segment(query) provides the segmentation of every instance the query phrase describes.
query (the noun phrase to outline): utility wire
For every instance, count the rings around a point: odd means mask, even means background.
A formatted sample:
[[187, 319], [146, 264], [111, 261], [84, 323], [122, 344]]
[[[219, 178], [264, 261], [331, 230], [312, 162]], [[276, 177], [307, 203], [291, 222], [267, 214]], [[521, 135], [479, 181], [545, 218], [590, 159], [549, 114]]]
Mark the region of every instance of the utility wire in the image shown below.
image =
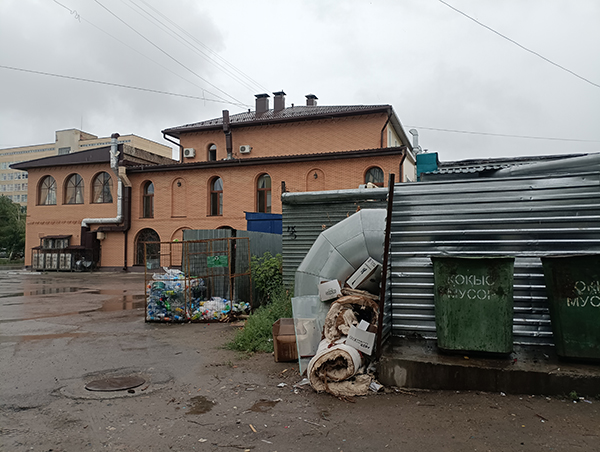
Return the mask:
[[105, 34], [136, 53], [157, 65], [176, 76], [190, 84], [204, 91], [203, 87], [187, 79], [180, 74], [167, 67], [139, 51], [125, 42], [118, 38], [112, 35], [102, 28], [96, 25], [78, 14], [76, 10], [72, 10], [66, 6], [62, 4], [56, 0], [52, 0], [56, 3], [71, 13], [79, 22], [83, 21], [87, 24], [91, 25], [99, 31]]
[[596, 143], [600, 143], [600, 140], [591, 140], [570, 138], [550, 137], [530, 136], [524, 135], [520, 135], [504, 134], [484, 132], [470, 131], [450, 129], [427, 127], [409, 125], [405, 125], [405, 127], [428, 130], [444, 132], [490, 136], [509, 138], [516, 138], [540, 140], [562, 141], [567, 142], [575, 142]]
[[[165, 55], [203, 81], [219, 91], [220, 92], [234, 100], [239, 104], [243, 104], [239, 100], [222, 90], [202, 77], [191, 69], [186, 66], [171, 55], [162, 49], [135, 29], [125, 21], [118, 16], [105, 6], [98, 0], [94, 0], [96, 3], [108, 12], [114, 17], [141, 37]], [[205, 90], [210, 94], [226, 102], [225, 99], [218, 95]]]
[[443, 0], [437, 0], [456, 12], [473, 21], [479, 25], [485, 28], [499, 36], [507, 40], [522, 49], [565, 71], [578, 78], [596, 87], [600, 88], [600, 84], [594, 82], [557, 63], [530, 49], [522, 45], [516, 41], [488, 26], [449, 4]]
[[[161, 19], [137, 3], [133, 0], [128, 1], [161, 26], [165, 31], [173, 36], [177, 36], [177, 39], [182, 40], [198, 54], [206, 60], [250, 90], [254, 92], [258, 90], [267, 91], [264, 87], [242, 71], [230, 63], [209, 47], [157, 9], [143, 0], [140, 0], [142, 4], [154, 12], [168, 22], [168, 26]], [[194, 42], [204, 49], [200, 49]], [[135, 11], [139, 14], [141, 12]]]
[[[0, 68], [29, 73], [92, 83], [141, 91], [186, 98], [233, 105], [236, 106], [244, 106], [236, 103], [221, 100], [209, 99], [202, 97], [169, 92], [158, 90], [108, 82], [58, 74], [0, 65]], [[508, 138], [517, 138], [571, 142], [600, 143], [600, 140], [590, 140], [569, 138], [530, 136], [492, 133], [439, 128], [428, 127], [413, 125], [405, 125], [405, 127], [443, 132], [492, 136]]]
[[228, 104], [242, 107], [246, 105], [240, 104], [220, 99], [219, 100], [196, 96], [169, 92], [121, 84], [109, 82], [95, 80], [78, 77], [64, 75], [45, 72], [13, 67], [10, 66], [0, 65], [0, 68], [23, 72], [54, 77], [67, 79], [117, 87], [160, 94], [206, 101], [220, 103]]

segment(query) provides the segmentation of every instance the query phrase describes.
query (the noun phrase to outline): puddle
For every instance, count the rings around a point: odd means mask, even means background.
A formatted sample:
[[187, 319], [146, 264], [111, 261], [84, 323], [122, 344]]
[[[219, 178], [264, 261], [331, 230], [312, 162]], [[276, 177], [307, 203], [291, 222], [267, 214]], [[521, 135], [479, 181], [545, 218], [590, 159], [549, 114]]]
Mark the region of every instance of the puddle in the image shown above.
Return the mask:
[[0, 335], [0, 343], [20, 342], [24, 341], [45, 340], [49, 340], [67, 338], [75, 338], [85, 336], [90, 334], [88, 333], [60, 333], [56, 334], [48, 334], [32, 335], [10, 336], [6, 336]]
[[0, 295], [0, 298], [4, 298], [19, 297], [24, 295], [24, 293], [22, 292], [18, 293], [16, 293], [6, 294]]
[[262, 399], [258, 401], [248, 410], [255, 412], [264, 412], [268, 411], [276, 405], [279, 401], [279, 400], [272, 401], [270, 400], [262, 400]]
[[145, 307], [145, 295], [124, 295], [120, 298], [116, 299], [111, 299], [104, 302], [102, 306], [98, 311], [117, 311], [130, 310], [137, 309]]
[[70, 287], [50, 287], [46, 288], [35, 290], [26, 291], [19, 295], [31, 296], [52, 294], [77, 292], [86, 290], [86, 288]]
[[212, 401], [202, 396], [197, 396], [190, 399], [190, 410], [185, 414], [203, 414], [210, 411], [213, 408], [214, 404]]

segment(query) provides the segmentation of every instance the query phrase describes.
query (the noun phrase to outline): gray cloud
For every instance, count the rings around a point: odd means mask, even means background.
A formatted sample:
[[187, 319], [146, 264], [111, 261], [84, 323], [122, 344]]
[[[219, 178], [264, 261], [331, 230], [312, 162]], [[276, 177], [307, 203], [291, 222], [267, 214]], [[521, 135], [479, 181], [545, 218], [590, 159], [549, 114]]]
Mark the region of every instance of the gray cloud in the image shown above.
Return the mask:
[[[465, 18], [438, 2], [351, 1], [339, 2], [236, 0], [223, 2], [173, 1], [166, 4], [157, 0], [99, 0], [104, 6], [163, 50], [157, 49], [92, 0], [59, 0], [67, 8], [77, 11], [81, 20], [52, 0], [4, 0], [0, 5], [0, 60], [2, 65], [215, 99], [214, 94], [231, 100], [219, 89], [252, 107], [255, 93], [285, 89], [289, 103], [304, 104], [304, 94], [316, 93], [320, 104], [392, 104], [405, 125], [420, 126], [421, 145], [448, 159], [597, 151], [600, 144], [511, 138], [443, 132], [425, 128], [438, 128], [506, 134], [600, 140], [597, 124], [600, 119], [600, 90], [545, 62]], [[0, 107], [0, 148], [53, 141], [54, 130], [76, 127], [98, 135], [134, 133], [164, 143], [160, 129], [219, 116], [224, 108], [236, 113], [248, 108], [224, 103], [183, 98], [0, 69], [2, 96]], [[451, 0], [451, 4], [524, 45], [600, 84], [599, 42], [600, 4], [592, 0], [478, 2], [471, 0]], [[143, 17], [136, 5], [156, 15], [147, 5], [154, 7], [250, 78], [243, 84], [217, 66], [218, 56], [211, 56], [212, 63]], [[173, 60], [177, 60], [207, 81], [203, 81]], [[168, 32], [177, 28], [160, 17]]]

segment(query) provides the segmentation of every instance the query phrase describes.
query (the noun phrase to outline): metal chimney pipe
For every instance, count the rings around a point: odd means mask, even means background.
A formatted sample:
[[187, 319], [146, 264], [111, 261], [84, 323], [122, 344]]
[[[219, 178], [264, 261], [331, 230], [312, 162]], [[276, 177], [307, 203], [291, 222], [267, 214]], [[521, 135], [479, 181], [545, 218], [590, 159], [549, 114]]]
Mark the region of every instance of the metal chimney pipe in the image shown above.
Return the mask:
[[417, 130], [415, 129], [410, 129], [409, 132], [413, 137], [413, 151], [417, 154], [421, 152], [423, 151], [419, 145], [419, 134]]

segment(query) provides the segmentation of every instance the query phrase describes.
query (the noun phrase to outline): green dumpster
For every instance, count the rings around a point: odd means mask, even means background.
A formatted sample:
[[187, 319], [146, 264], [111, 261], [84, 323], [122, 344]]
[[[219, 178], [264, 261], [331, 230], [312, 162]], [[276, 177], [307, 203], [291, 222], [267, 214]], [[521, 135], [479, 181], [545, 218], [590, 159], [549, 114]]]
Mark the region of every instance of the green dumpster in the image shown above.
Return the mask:
[[541, 257], [543, 266], [555, 345], [557, 353], [560, 357], [567, 358], [594, 360], [600, 360], [600, 255], [580, 255], [578, 256], [557, 256]]
[[450, 351], [473, 351], [508, 354], [513, 348], [512, 322], [513, 318], [513, 281], [514, 257], [459, 257], [433, 256], [435, 315], [439, 349]]

